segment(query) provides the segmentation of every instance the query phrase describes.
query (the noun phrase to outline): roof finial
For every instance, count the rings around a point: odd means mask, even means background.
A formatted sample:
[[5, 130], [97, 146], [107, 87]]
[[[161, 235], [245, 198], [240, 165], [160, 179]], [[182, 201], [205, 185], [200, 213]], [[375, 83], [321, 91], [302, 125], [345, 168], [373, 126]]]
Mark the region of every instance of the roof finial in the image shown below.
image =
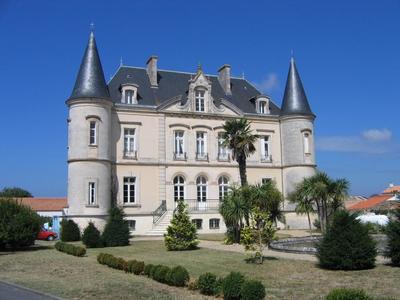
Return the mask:
[[95, 26], [94, 22], [91, 22], [90, 25], [90, 31], [93, 32], [94, 32], [95, 28]]
[[197, 71], [200, 72], [204, 71], [202, 70], [202, 66], [200, 62], [199, 61]]
[[242, 79], [245, 79], [245, 73], [246, 72], [242, 71]]
[[294, 51], [295, 50], [291, 49], [291, 61], [294, 61]]

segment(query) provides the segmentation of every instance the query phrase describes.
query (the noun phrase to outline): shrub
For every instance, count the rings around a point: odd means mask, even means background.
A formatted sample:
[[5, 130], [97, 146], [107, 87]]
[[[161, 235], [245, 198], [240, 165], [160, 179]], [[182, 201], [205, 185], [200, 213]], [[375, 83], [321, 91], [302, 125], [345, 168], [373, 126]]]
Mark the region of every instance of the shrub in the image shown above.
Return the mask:
[[155, 273], [158, 272], [158, 268], [159, 269], [163, 266], [161, 265], [156, 265], [154, 266], [152, 267], [154, 268], [151, 268], [149, 276], [150, 278], [155, 279], [154, 276], [155, 278]]
[[88, 226], [85, 228], [82, 237], [82, 241], [88, 249], [89, 248], [98, 248], [103, 247], [103, 244], [99, 230], [98, 230], [92, 222], [89, 222]]
[[367, 295], [363, 290], [359, 289], [338, 288], [334, 289], [327, 295], [326, 300], [373, 300], [373, 298]]
[[61, 252], [62, 252], [79, 257], [81, 257], [85, 255], [86, 253], [86, 248], [69, 244], [59, 241], [55, 244], [55, 249]]
[[224, 299], [233, 300], [240, 299], [241, 288], [244, 281], [244, 275], [238, 272], [232, 272], [227, 276], [225, 277], [222, 283], [222, 290], [224, 298]]
[[154, 270], [153, 279], [155, 280], [162, 283], [167, 283], [167, 276], [169, 271], [170, 273], [170, 268], [166, 266], [160, 265], [158, 267], [157, 265], [155, 272]]
[[154, 267], [154, 265], [152, 264], [146, 264], [144, 268], [144, 274], [150, 277], [151, 277], [150, 275], [152, 270]]
[[386, 228], [386, 232], [388, 240], [388, 243], [387, 248], [385, 252], [385, 256], [391, 259], [392, 264], [396, 266], [400, 266], [400, 211], [398, 212], [397, 212], [399, 219], [395, 220], [391, 220], [388, 224]]
[[127, 270], [127, 262], [122, 258], [113, 256], [113, 255], [105, 253], [100, 253], [97, 257], [97, 261], [101, 264], [103, 264], [115, 269], [122, 270]]
[[198, 280], [196, 279], [189, 279], [188, 283], [187, 286], [188, 284], [188, 289], [191, 290], [198, 290]]
[[145, 265], [143, 261], [141, 261], [131, 260], [127, 262], [126, 268], [126, 272], [133, 273], [136, 275], [139, 275], [144, 271]]
[[366, 269], [374, 267], [377, 253], [376, 243], [368, 234], [368, 228], [357, 220], [355, 215], [350, 214], [346, 211], [338, 211], [334, 216], [332, 224], [328, 228], [322, 239], [317, 245], [317, 255], [321, 268], [344, 270], [357, 270]]
[[207, 272], [207, 273], [200, 275], [198, 279], [197, 284], [198, 288], [202, 294], [207, 295], [215, 295], [217, 290], [217, 277], [215, 274]]
[[105, 246], [108, 247], [124, 246], [129, 245], [130, 232], [128, 222], [124, 218], [124, 213], [122, 209], [117, 207], [109, 209], [109, 218], [103, 232], [102, 237]]
[[69, 220], [63, 219], [61, 222], [61, 228], [60, 237], [61, 241], [66, 242], [79, 241], [80, 239], [80, 231], [78, 226], [73, 220]]
[[196, 249], [198, 244], [197, 235], [197, 230], [194, 224], [191, 223], [189, 215], [186, 208], [186, 205], [182, 199], [178, 201], [177, 211], [172, 218], [171, 223], [167, 229], [167, 233], [164, 239], [167, 250], [173, 251], [190, 250]]
[[40, 216], [29, 207], [21, 204], [12, 199], [0, 199], [0, 249], [10, 248], [14, 250], [16, 249], [33, 245], [35, 240], [37, 237], [42, 225]]
[[242, 300], [260, 300], [265, 298], [266, 294], [264, 285], [259, 281], [255, 280], [245, 280], [241, 288], [241, 292], [240, 292]]
[[185, 267], [179, 266], [175, 266], [177, 267], [172, 268], [167, 282], [169, 282], [171, 285], [180, 287], [185, 286], [185, 284], [189, 281], [190, 277], [188, 272]]

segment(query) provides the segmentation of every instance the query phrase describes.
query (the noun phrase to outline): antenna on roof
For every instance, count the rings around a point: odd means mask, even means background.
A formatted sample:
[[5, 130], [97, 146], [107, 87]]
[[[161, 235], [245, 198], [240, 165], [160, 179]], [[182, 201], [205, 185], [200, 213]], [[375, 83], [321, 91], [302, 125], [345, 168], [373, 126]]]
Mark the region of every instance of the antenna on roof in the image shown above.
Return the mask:
[[123, 59], [121, 55], [120, 60], [120, 67], [124, 66], [123, 65]]

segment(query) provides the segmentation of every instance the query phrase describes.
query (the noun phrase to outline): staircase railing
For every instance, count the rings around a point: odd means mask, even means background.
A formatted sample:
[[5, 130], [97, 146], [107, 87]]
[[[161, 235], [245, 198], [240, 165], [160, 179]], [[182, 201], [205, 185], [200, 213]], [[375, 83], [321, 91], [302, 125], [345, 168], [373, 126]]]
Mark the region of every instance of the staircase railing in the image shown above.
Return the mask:
[[157, 223], [160, 219], [165, 213], [167, 211], [166, 200], [162, 200], [160, 206], [152, 213], [153, 217], [153, 224]]

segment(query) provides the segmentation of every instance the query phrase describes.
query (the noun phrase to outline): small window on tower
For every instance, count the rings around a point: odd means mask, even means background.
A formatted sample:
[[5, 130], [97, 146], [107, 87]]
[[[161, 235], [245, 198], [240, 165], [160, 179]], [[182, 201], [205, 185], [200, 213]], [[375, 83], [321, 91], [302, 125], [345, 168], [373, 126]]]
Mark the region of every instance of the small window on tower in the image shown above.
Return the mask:
[[304, 132], [304, 152], [305, 154], [309, 154], [311, 153], [310, 150], [310, 133], [306, 132], [305, 134]]
[[97, 126], [96, 121], [90, 121], [89, 136], [89, 145], [97, 145]]

